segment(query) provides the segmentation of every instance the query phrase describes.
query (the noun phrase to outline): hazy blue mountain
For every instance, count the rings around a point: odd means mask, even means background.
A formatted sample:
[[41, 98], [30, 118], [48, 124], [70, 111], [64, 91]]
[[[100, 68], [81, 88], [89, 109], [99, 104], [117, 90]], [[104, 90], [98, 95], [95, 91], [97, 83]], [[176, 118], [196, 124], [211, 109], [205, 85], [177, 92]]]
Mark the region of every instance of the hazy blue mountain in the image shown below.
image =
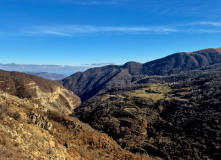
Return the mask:
[[61, 80], [69, 76], [70, 75], [58, 74], [54, 73], [42, 72], [25, 72], [25, 73], [39, 76], [40, 77], [50, 80]]

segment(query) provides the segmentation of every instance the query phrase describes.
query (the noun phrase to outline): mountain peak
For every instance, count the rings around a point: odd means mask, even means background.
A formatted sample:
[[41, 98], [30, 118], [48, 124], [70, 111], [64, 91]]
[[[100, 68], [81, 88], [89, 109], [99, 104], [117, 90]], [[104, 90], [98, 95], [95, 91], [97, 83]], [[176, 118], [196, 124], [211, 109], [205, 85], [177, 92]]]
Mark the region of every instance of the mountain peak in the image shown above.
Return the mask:
[[137, 62], [131, 61], [126, 63], [121, 67], [124, 68], [128, 69], [129, 73], [133, 75], [134, 74], [138, 73], [142, 66], [142, 64]]
[[126, 68], [135, 66], [139, 66], [137, 65], [141, 66], [142, 64], [138, 62], [132, 61], [128, 61], [130, 62], [127, 62], [121, 67]]

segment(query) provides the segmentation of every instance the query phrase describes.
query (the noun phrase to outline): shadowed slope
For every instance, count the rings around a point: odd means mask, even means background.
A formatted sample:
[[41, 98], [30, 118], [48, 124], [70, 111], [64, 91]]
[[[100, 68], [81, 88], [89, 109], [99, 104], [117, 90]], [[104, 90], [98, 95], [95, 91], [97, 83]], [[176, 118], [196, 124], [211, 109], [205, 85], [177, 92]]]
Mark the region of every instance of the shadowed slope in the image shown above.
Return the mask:
[[75, 109], [73, 114], [82, 121], [89, 124], [94, 128], [102, 131], [108, 134], [123, 147], [128, 150], [135, 153], [148, 153], [149, 155], [158, 156], [164, 159], [195, 159], [199, 160], [204, 159], [221, 159], [221, 140], [220, 142], [221, 131], [221, 62], [204, 68], [177, 75], [163, 76], [149, 76], [134, 84], [130, 87], [119, 88], [115, 88], [105, 92], [106, 93], [99, 94], [84, 102], [79, 107]]

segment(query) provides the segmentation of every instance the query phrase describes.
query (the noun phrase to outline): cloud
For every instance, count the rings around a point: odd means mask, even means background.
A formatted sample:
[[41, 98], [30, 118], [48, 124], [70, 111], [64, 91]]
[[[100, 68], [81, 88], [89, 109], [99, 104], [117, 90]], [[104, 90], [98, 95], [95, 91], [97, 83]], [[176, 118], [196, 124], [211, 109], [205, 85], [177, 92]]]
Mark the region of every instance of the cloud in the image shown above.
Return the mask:
[[127, 34], [167, 34], [172, 33], [177, 31], [178, 30], [168, 27], [141, 27], [137, 26], [133, 27], [98, 27], [94, 26], [78, 25], [60, 25], [54, 26], [40, 26], [28, 28], [22, 31], [24, 34], [31, 35], [45, 36], [49, 35], [54, 36], [63, 36], [68, 37], [81, 36], [87, 34], [87, 35], [92, 34], [102, 35], [106, 34], [110, 35]]
[[221, 33], [221, 29], [219, 30], [205, 29], [191, 29], [186, 32], [195, 33]]
[[44, 72], [55, 73], [71, 75], [72, 74], [80, 71], [84, 71], [90, 68], [95, 67], [103, 66], [112, 64], [114, 63], [101, 63], [85, 64], [78, 66], [59, 65], [46, 65], [28, 64], [20, 64], [12, 63], [4, 64], [0, 63], [0, 69], [8, 71], [12, 71], [27, 72]]
[[58, 65], [45, 65], [27, 64], [20, 64], [11, 63], [7, 64], [0, 64], [0, 69], [10, 71], [28, 72], [46, 72], [53, 73], [68, 74], [72, 74], [79, 71], [84, 71], [91, 67], [92, 66], [76, 66]]
[[142, 1], [137, 1], [137, 3], [136, 4], [134, 0], [133, 6], [141, 6], [139, 7], [145, 9], [145, 12], [152, 14], [159, 15], [164, 15], [162, 16], [171, 15], [179, 15], [188, 16], [207, 17], [216, 17], [219, 15], [220, 15], [221, 8], [217, 6], [219, 6], [221, 5], [221, 1], [219, 0], [213, 0], [213, 3], [210, 2], [212, 1], [204, 0], [193, 0], [195, 1], [187, 0], [169, 0], [171, 1], [163, 0], [140, 0]]
[[209, 22], [205, 21], [207, 22], [197, 22], [192, 24], [195, 25], [205, 25], [217, 27], [221, 27], [221, 22]]
[[144, 27], [138, 26], [129, 27], [123, 26], [100, 26], [78, 25], [61, 25], [41, 26], [31, 27], [26, 29], [22, 31], [23, 33], [24, 34], [34, 36], [52, 36], [73, 37], [79, 36], [100, 35], [124, 35], [128, 34], [133, 35], [157, 34], [164, 34], [185, 33], [217, 33], [221, 33], [221, 22], [214, 22], [203, 21], [199, 22], [195, 22], [178, 25], [177, 24], [168, 26], [149, 26], [151, 27], [145, 26]]
[[116, 1], [73, 1], [70, 3], [74, 4], [83, 5], [115, 5], [120, 3]]
[[94, 66], [103, 66], [110, 65], [114, 65], [114, 63], [94, 63], [89, 65]]
[[124, 4], [135, 0], [58, 0], [58, 2], [63, 3], [68, 3], [76, 5], [111, 5]]
[[221, 33], [221, 22], [216, 22], [202, 21], [200, 22], [196, 22], [179, 25], [176, 25], [180, 28], [180, 32], [197, 33], [209, 33], [207, 34], [212, 33], [210, 34], [217, 33]]

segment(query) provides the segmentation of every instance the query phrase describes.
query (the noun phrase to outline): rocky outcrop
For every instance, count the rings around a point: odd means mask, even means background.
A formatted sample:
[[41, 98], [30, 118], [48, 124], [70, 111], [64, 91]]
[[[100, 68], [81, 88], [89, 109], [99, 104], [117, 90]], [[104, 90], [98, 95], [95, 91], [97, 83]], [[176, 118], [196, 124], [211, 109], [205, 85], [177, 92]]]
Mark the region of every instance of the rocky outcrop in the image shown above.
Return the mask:
[[27, 101], [11, 95], [7, 94], [0, 94], [0, 160], [11, 159], [34, 160], [39, 159], [50, 160], [48, 159], [64, 160], [72, 160], [101, 159], [105, 160], [116, 159], [138, 160], [151, 159], [148, 155], [135, 155], [122, 149], [116, 142], [105, 134], [98, 132], [90, 127], [90, 126], [81, 122], [77, 119], [56, 111], [41, 112], [38, 108], [35, 108], [35, 101]]
[[42, 128], [46, 130], [51, 131], [52, 127], [52, 123], [46, 119], [48, 118], [43, 116], [42, 116], [38, 113], [31, 113], [30, 116], [31, 122], [35, 124], [36, 124]]

